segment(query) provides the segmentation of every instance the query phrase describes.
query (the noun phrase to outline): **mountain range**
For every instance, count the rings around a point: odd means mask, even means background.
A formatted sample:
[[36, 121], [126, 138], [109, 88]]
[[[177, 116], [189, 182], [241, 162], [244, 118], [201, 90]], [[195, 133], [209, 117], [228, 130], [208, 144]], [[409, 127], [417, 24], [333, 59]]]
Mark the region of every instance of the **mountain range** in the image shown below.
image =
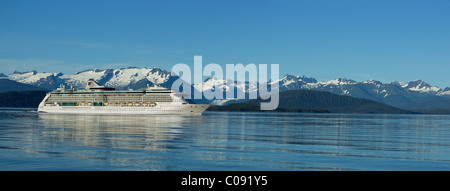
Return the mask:
[[374, 80], [370, 80], [359, 82], [344, 78], [340, 78], [325, 82], [318, 82], [314, 79], [305, 77], [287, 75], [279, 81], [280, 91], [303, 89], [317, 90], [329, 92], [340, 95], [344, 95], [377, 101], [389, 105], [410, 110], [415, 110], [450, 109], [450, 88], [442, 89], [438, 87], [430, 85], [420, 80], [417, 80], [409, 82], [401, 82], [395, 81], [390, 83], [384, 84], [379, 81]]
[[[420, 80], [408, 82], [400, 82], [396, 81], [385, 84], [375, 80], [368, 80], [360, 82], [344, 78], [338, 78], [334, 80], [326, 81], [319, 81], [312, 77], [288, 75], [276, 81], [269, 82], [270, 84], [279, 83], [279, 91], [282, 92], [290, 90], [316, 90], [328, 92], [339, 95], [343, 95], [376, 101], [388, 105], [409, 110], [423, 110], [450, 109], [450, 87], [442, 89]], [[7, 75], [0, 72], [0, 92], [25, 90], [53, 90], [63, 84], [67, 87], [83, 88], [87, 80], [92, 78], [100, 84], [122, 90], [143, 88], [149, 85], [157, 84], [161, 86], [170, 88], [173, 82], [180, 77], [174, 76], [168, 71], [162, 70], [158, 68], [144, 68], [128, 67], [130, 68], [112, 69], [92, 69], [79, 72], [72, 74], [36, 72], [38, 71], [17, 72]], [[242, 82], [231, 80], [222, 80], [211, 77], [204, 80], [203, 84], [193, 84], [192, 89], [196, 91], [203, 87], [203, 91], [218, 88], [223, 88], [228, 92], [232, 87], [237, 91], [248, 93], [253, 92], [258, 90], [258, 83], [254, 82]], [[206, 100], [204, 99], [199, 102], [211, 102], [216, 105], [225, 105], [231, 103], [249, 101], [248, 99], [244, 100]]]

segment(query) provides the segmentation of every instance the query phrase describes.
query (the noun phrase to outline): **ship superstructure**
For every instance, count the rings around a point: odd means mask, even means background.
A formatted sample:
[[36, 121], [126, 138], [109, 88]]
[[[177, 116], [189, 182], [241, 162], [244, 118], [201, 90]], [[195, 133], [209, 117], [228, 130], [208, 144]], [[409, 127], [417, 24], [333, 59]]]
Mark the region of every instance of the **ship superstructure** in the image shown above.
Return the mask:
[[196, 104], [189, 100], [183, 98], [183, 93], [167, 88], [156, 86], [144, 88], [137, 90], [117, 90], [100, 85], [90, 78], [84, 89], [80, 90], [72, 88], [67, 88], [62, 84], [60, 88], [48, 93], [38, 107], [38, 112], [55, 113], [91, 113], [114, 114], [164, 114], [201, 115], [209, 106], [209, 104]]

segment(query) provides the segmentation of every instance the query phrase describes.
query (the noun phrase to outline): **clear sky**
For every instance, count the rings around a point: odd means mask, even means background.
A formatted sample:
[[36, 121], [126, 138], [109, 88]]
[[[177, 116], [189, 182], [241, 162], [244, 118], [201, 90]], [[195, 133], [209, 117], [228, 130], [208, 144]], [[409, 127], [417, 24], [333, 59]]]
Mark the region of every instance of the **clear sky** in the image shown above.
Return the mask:
[[303, 75], [322, 81], [343, 77], [359, 81], [374, 79], [386, 83], [396, 80], [401, 81], [409, 81], [420, 79], [433, 85], [443, 88], [450, 86], [450, 0], [299, 0], [295, 1], [281, 0], [274, 1], [256, 0], [252, 1], [216, 0], [161, 1], [105, 0], [0, 0], [0, 73], [10, 74], [15, 71], [61, 72], [70, 74], [87, 69], [123, 68], [131, 66], [142, 67], [159, 67], [169, 71], [174, 64], [181, 63], [192, 65], [194, 55], [203, 55], [203, 64], [215, 63], [220, 64], [279, 64], [281, 78], [284, 74]]

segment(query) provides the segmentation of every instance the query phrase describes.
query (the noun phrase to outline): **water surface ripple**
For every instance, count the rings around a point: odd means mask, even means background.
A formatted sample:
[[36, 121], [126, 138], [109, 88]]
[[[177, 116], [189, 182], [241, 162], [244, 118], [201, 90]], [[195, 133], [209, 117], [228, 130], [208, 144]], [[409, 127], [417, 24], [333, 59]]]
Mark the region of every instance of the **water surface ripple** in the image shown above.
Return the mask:
[[292, 170], [296, 171], [313, 170], [450, 170], [450, 115], [391, 115], [275, 113], [206, 112], [201, 116], [92, 115], [71, 115], [39, 114], [33, 109], [0, 108], [0, 170], [146, 170], [167, 171], [174, 170]]

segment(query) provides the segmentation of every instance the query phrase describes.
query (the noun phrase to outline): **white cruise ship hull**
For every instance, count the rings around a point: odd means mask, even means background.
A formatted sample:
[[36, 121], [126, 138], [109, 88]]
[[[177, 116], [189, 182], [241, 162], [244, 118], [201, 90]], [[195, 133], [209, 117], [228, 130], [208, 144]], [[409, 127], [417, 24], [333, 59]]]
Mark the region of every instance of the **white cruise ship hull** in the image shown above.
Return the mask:
[[177, 91], [166, 88], [154, 86], [155, 87], [147, 87], [147, 89], [133, 90], [132, 89], [119, 91], [115, 91], [114, 88], [108, 88], [97, 84], [93, 79], [89, 79], [85, 90], [67, 89], [63, 85], [59, 88], [47, 94], [38, 107], [38, 113], [81, 114], [140, 114], [147, 115], [166, 114], [189, 115], [201, 115], [211, 104], [195, 104], [184, 99], [183, 94]]
[[170, 103], [164, 104], [163, 103], [153, 107], [147, 106], [123, 106], [125, 107], [117, 106], [50, 106], [40, 105], [38, 109], [38, 113], [49, 113], [72, 114], [123, 114], [158, 115], [162, 114], [191, 115], [201, 115], [209, 106], [209, 104], [172, 104]]

